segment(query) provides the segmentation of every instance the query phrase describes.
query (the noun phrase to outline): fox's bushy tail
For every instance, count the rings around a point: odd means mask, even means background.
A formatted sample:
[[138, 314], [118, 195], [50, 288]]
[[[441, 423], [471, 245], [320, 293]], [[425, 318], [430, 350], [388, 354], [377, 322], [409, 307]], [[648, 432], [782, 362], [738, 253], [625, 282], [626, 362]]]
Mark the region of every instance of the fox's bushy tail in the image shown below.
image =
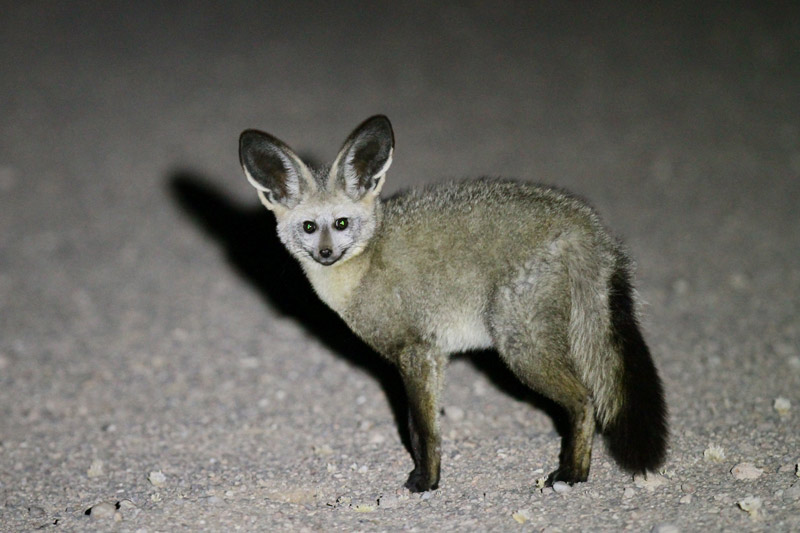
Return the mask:
[[611, 344], [622, 359], [621, 392], [621, 404], [616, 416], [604, 426], [609, 451], [622, 468], [633, 473], [642, 473], [655, 470], [662, 465], [666, 457], [668, 436], [667, 410], [662, 385], [650, 353], [639, 328], [627, 265], [619, 265], [611, 279], [609, 300], [610, 312]]

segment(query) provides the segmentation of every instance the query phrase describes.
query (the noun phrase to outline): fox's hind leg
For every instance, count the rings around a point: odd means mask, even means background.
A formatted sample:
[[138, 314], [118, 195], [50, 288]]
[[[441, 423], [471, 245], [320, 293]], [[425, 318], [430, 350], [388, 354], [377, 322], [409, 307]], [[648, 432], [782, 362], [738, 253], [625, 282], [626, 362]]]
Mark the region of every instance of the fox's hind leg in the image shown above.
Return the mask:
[[569, 287], [566, 269], [557, 261], [549, 262], [545, 259], [527, 267], [517, 279], [499, 289], [495, 297], [490, 326], [499, 354], [513, 372], [530, 388], [561, 405], [569, 416], [570, 432], [562, 437], [559, 468], [548, 476], [548, 483], [563, 481], [570, 483], [586, 481], [588, 477], [595, 426], [594, 410], [590, 394], [575, 373], [569, 353], [568, 333], [570, 310]]

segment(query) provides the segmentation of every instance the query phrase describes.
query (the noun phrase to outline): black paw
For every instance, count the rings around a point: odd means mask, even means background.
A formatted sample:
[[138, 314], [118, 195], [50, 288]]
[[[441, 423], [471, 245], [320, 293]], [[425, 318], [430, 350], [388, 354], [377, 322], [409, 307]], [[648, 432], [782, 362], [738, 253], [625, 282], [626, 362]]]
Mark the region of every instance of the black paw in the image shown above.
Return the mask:
[[559, 468], [549, 474], [545, 484], [546, 487], [552, 487], [553, 484], [558, 481], [565, 482], [571, 486], [575, 484], [575, 483], [584, 482], [588, 479], [588, 473], [582, 475], [574, 473], [571, 469]]
[[438, 488], [438, 480], [431, 480], [416, 469], [415, 469], [410, 473], [409, 477], [404, 486], [412, 492], [425, 492], [430, 490], [434, 490]]

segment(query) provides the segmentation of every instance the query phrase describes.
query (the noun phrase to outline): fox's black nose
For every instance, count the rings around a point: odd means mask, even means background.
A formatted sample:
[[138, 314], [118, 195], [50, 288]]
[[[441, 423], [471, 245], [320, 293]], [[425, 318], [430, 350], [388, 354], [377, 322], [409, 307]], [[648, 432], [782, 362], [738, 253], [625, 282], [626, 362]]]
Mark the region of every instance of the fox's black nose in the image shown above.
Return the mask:
[[319, 253], [322, 258], [327, 258], [331, 256], [332, 254], [332, 250], [328, 248], [322, 248], [324, 249], [320, 249]]

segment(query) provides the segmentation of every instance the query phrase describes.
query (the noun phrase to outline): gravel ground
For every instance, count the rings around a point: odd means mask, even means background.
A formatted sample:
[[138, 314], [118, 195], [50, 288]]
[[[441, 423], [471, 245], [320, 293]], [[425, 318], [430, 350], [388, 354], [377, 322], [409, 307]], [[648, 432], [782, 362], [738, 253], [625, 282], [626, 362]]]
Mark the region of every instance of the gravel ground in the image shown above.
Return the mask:
[[[221, 3], [102, 2], [81, 9], [68, 2], [3, 2], [0, 17], [0, 530], [227, 531], [573, 531], [799, 531], [800, 527], [800, 127], [800, 10], [797, 3], [664, 5], [513, 2], [473, 3]], [[538, 489], [536, 481], [556, 466], [559, 440], [551, 408], [526, 394], [491, 354], [471, 354], [452, 361], [444, 398], [443, 485], [435, 492], [414, 495], [400, 488], [413, 464], [404, 443], [404, 402], [396, 374], [359, 343], [318, 301], [276, 241], [271, 214], [259, 207], [237, 164], [237, 134], [249, 126], [271, 131], [314, 160], [328, 161], [354, 126], [374, 112], [391, 116], [398, 145], [385, 192], [453, 177], [499, 175], [555, 184], [589, 198], [636, 256], [646, 335], [665, 383], [673, 427], [669, 460], [660, 474], [641, 481], [625, 474], [596, 446], [589, 483]]]

